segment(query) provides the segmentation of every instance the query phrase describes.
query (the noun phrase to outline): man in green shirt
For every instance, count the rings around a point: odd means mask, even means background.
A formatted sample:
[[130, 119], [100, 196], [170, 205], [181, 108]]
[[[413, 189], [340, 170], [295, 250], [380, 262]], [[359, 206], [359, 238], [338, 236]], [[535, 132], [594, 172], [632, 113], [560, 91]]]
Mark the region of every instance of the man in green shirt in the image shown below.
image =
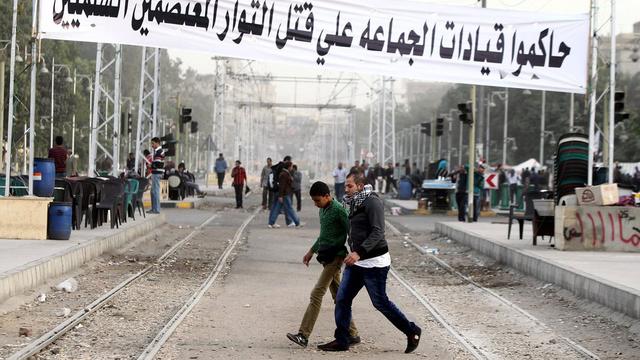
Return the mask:
[[[317, 260], [323, 265], [323, 269], [310, 295], [310, 301], [304, 315], [297, 334], [287, 332], [287, 338], [303, 347], [307, 346], [309, 337], [312, 331], [320, 311], [323, 297], [329, 287], [334, 303], [340, 282], [341, 267], [347, 252], [345, 245], [349, 227], [349, 223], [347, 211], [339, 202], [332, 198], [329, 187], [325, 182], [314, 182], [310, 189], [310, 194], [315, 206], [319, 208], [320, 228], [320, 234], [316, 241], [303, 258], [303, 263], [308, 267], [313, 255], [317, 253]], [[349, 329], [350, 339], [350, 345], [360, 343], [360, 338], [352, 320]]]

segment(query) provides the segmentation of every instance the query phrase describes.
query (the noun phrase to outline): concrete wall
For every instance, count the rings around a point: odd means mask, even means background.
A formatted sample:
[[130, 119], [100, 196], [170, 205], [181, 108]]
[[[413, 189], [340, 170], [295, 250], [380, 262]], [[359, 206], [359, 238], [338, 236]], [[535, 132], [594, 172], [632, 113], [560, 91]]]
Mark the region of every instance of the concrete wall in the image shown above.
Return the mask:
[[530, 275], [543, 281], [556, 284], [570, 291], [576, 295], [598, 303], [635, 318], [640, 319], [640, 292], [621, 286], [615, 287], [608, 284], [603, 280], [571, 269], [567, 269], [559, 265], [553, 264], [532, 254], [527, 254], [500, 244], [495, 243], [450, 227], [442, 223], [437, 223], [434, 231], [445, 235], [454, 240], [499, 261], [525, 274]]
[[152, 218], [148, 218], [144, 221], [139, 221], [132, 226], [118, 230], [113, 234], [84, 243], [67, 249], [59, 253], [28, 264], [0, 276], [0, 302], [8, 298], [45, 283], [49, 279], [59, 276], [76, 269], [85, 263], [99, 256], [105, 252], [118, 248], [141, 236], [149, 233], [166, 221], [164, 213]]
[[627, 252], [640, 252], [640, 208], [634, 207], [600, 206], [557, 206], [555, 216], [555, 230], [556, 248], [560, 250], [589, 250]]

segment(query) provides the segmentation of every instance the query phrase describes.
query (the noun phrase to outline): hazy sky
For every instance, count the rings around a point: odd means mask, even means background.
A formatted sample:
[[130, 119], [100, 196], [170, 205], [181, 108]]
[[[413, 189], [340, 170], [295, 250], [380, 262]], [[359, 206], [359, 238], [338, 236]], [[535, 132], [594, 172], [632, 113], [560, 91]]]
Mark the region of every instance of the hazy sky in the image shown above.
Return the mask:
[[[563, 14], [589, 13], [590, 0], [487, 0], [487, 7], [492, 8]], [[255, 72], [264, 74], [269, 73], [275, 76], [310, 76], [314, 77], [321, 74], [325, 77], [340, 76], [340, 73], [334, 73], [324, 70], [320, 71], [313, 67], [297, 67], [290, 65], [284, 65], [256, 62], [253, 66]], [[631, 32], [633, 23], [640, 21], [640, 0], [617, 0], [617, 32]], [[179, 57], [186, 67], [191, 67], [203, 74], [209, 74], [213, 72], [213, 63], [210, 59], [211, 55], [181, 51], [178, 56], [175, 51], [169, 51], [170, 55]], [[314, 102], [318, 100], [318, 93], [327, 99], [333, 88], [333, 85], [327, 85], [312, 91], [305, 91], [306, 97], [297, 90], [296, 101], [301, 102]], [[610, 25], [606, 24], [610, 16], [610, 1], [598, 0], [600, 6], [598, 20], [601, 27], [601, 33], [609, 33]], [[356, 103], [361, 106], [366, 100], [368, 88], [364, 83], [372, 81], [370, 76], [345, 73], [342, 77], [358, 77], [365, 81], [358, 85]], [[278, 102], [294, 102], [294, 84], [284, 84], [278, 83]], [[435, 0], [423, 2], [469, 6], [480, 6], [476, 0], [450, 0], [442, 1]], [[339, 102], [348, 101], [350, 92], [346, 89], [340, 96]]]

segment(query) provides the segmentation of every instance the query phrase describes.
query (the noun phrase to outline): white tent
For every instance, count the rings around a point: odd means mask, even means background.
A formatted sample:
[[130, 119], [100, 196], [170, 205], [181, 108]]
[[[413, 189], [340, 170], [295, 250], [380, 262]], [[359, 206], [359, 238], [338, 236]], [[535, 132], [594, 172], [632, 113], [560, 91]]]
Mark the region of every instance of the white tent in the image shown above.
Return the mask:
[[540, 169], [541, 165], [538, 161], [532, 158], [520, 164], [519, 164], [512, 167], [516, 172], [520, 172], [526, 168], [532, 169], [530, 168]]

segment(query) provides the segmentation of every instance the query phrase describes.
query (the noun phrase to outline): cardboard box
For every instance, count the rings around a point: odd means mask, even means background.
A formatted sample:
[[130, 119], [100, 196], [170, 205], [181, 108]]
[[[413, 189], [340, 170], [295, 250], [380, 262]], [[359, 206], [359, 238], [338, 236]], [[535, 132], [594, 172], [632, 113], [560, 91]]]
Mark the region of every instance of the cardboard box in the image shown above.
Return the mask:
[[578, 205], [586, 205], [599, 206], [614, 205], [618, 203], [619, 197], [618, 186], [615, 184], [606, 184], [595, 186], [581, 188], [579, 187], [575, 189], [578, 202]]

